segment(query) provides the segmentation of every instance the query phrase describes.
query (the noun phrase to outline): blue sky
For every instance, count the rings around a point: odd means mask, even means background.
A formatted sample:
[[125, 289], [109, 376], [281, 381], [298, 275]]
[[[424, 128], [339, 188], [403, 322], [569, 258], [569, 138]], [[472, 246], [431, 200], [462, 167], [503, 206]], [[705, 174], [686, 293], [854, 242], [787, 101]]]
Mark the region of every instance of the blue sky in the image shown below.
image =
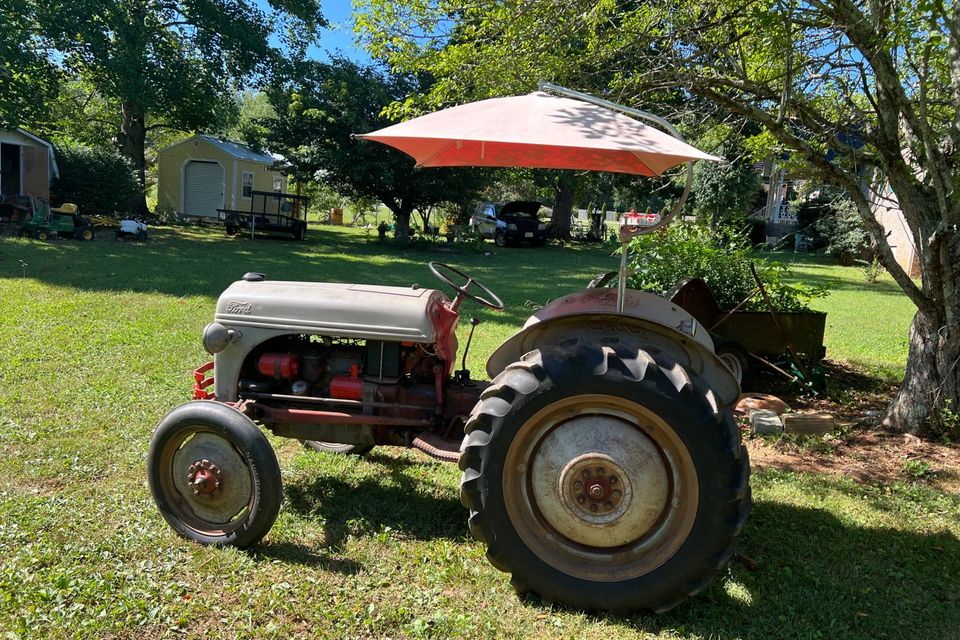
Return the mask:
[[[309, 51], [311, 57], [316, 59], [323, 60], [329, 59], [330, 55], [338, 52], [351, 59], [366, 63], [371, 62], [370, 56], [362, 49], [355, 45], [354, 40], [353, 26], [351, 17], [352, 9], [350, 0], [321, 0], [323, 14], [329, 24], [328, 28], [321, 31], [319, 46], [312, 46]], [[269, 12], [269, 6], [267, 0], [254, 0], [257, 5]]]

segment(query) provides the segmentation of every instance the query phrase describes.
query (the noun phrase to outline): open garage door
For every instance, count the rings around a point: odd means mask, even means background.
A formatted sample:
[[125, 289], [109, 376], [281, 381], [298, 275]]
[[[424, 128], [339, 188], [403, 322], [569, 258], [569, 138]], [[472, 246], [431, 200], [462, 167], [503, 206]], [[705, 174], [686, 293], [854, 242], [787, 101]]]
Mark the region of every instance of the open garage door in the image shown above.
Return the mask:
[[216, 218], [218, 214], [217, 209], [224, 207], [224, 168], [216, 162], [198, 161], [189, 161], [184, 168], [184, 214], [188, 216], [209, 217]]

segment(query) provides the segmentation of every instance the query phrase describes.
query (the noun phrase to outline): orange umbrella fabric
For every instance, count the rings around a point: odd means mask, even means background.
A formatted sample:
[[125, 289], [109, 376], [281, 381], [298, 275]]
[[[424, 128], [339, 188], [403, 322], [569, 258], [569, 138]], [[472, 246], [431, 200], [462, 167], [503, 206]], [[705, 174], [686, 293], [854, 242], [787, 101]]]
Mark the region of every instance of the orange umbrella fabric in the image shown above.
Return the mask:
[[521, 96], [488, 99], [449, 108], [356, 137], [386, 144], [411, 155], [421, 167], [466, 166], [519, 167], [608, 171], [650, 176], [660, 175], [669, 168], [690, 160], [720, 160], [670, 135], [618, 112], [582, 101], [553, 95], [539, 91]]

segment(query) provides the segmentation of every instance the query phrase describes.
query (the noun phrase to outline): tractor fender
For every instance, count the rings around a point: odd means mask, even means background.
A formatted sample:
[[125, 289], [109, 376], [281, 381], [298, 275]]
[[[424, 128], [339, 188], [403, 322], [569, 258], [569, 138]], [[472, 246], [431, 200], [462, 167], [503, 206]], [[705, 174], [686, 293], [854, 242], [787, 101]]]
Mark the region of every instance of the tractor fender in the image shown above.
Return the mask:
[[488, 359], [487, 372], [491, 379], [530, 351], [545, 345], [558, 345], [569, 339], [586, 338], [602, 342], [617, 339], [627, 341], [649, 350], [659, 350], [697, 374], [709, 384], [722, 406], [733, 404], [740, 395], [740, 387], [729, 370], [715, 354], [713, 342], [707, 330], [682, 308], [655, 294], [627, 289], [623, 314], [616, 312], [617, 294], [615, 289], [600, 288], [583, 290], [552, 301], [540, 309], [527, 320], [523, 328], [505, 341]]

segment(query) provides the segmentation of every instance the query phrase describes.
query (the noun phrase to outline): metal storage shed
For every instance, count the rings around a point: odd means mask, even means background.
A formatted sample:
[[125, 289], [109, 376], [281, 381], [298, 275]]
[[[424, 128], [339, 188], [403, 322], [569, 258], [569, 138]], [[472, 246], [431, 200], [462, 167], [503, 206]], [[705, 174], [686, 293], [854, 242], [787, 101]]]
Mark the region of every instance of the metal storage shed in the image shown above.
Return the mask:
[[284, 175], [272, 168], [278, 157], [258, 152], [243, 144], [203, 134], [196, 134], [158, 151], [158, 207], [165, 207], [189, 217], [217, 219], [217, 209], [245, 209], [249, 207], [253, 191], [283, 191]]

